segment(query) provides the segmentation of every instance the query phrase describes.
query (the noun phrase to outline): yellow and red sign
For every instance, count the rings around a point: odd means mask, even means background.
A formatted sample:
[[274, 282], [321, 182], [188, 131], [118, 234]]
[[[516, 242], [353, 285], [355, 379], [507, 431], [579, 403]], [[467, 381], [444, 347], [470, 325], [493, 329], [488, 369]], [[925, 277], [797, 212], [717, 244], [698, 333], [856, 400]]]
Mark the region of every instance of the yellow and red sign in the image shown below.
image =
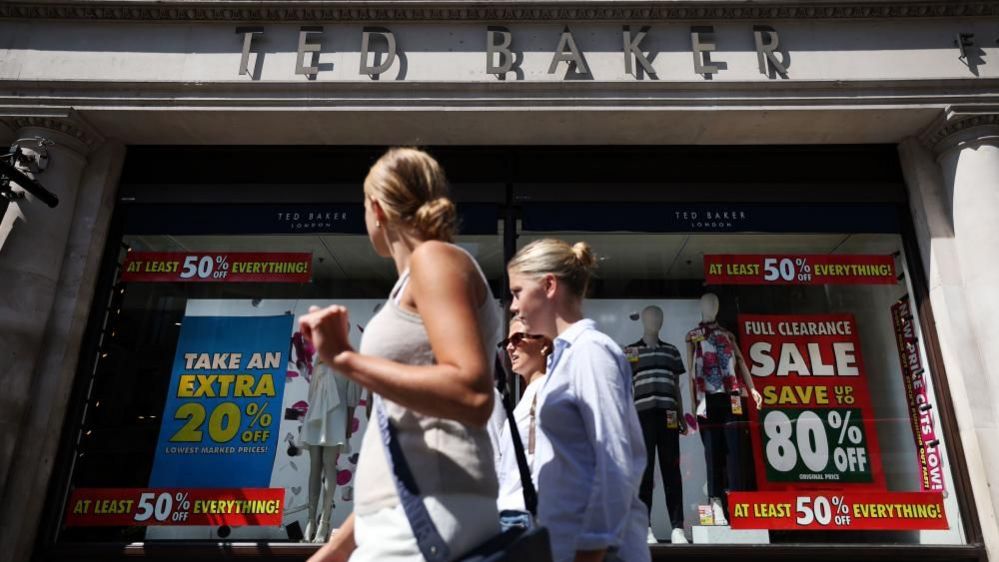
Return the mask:
[[67, 504], [65, 525], [70, 526], [173, 526], [181, 525], [236, 526], [281, 526], [285, 492], [284, 488], [236, 488], [220, 489], [198, 488], [81, 488], [73, 491]]
[[729, 497], [730, 522], [733, 529], [804, 530], [945, 530], [949, 528], [941, 493], [927, 492], [859, 492], [838, 490], [825, 492], [730, 492]]
[[884, 490], [884, 477], [857, 325], [851, 314], [808, 315], [743, 315], [738, 317], [740, 343], [756, 387], [763, 396], [762, 408], [750, 410], [757, 483], [760, 490], [854, 489]]
[[122, 269], [122, 282], [250, 282], [307, 283], [311, 280], [312, 268], [312, 253], [212, 252], [141, 252], [133, 251], [128, 253]]
[[730, 255], [704, 255], [705, 280], [708, 284], [751, 285], [815, 285], [838, 284], [886, 284], [893, 285], [897, 283], [894, 260], [891, 255]]

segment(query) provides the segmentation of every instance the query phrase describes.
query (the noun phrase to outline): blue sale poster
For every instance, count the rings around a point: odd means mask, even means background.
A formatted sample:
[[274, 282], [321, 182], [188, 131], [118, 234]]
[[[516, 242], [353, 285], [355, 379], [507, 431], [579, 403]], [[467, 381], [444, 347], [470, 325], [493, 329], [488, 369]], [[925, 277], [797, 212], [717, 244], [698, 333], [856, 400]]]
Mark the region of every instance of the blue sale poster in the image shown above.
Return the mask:
[[244, 317], [186, 316], [183, 321], [172, 370], [149, 487], [268, 487], [279, 439], [277, 430], [280, 423], [293, 316], [289, 314], [277, 316]]

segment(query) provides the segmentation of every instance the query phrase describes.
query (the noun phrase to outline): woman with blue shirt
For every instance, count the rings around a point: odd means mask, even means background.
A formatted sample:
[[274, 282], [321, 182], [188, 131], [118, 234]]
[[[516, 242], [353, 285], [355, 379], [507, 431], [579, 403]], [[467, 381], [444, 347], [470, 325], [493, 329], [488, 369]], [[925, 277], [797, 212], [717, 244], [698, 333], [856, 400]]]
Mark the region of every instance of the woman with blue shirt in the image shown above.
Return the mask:
[[560, 240], [542, 239], [521, 248], [508, 265], [513, 312], [523, 324], [526, 332], [548, 336], [554, 343], [545, 380], [538, 395], [540, 425], [532, 472], [539, 491], [538, 522], [549, 529], [555, 562], [617, 560], [640, 562], [651, 560], [646, 540], [648, 514], [637, 493], [647, 459], [641, 429], [633, 404], [630, 368], [619, 346], [582, 315], [583, 298], [596, 263], [592, 250], [584, 241], [572, 245]]

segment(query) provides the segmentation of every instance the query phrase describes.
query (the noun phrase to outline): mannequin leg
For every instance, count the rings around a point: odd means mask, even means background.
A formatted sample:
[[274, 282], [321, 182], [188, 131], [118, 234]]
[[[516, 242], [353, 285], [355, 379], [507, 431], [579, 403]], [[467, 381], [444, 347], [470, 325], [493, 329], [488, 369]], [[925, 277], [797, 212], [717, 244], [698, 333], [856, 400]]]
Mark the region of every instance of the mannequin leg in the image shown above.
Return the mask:
[[[730, 412], [725, 424], [724, 435], [726, 451], [726, 470], [728, 482], [727, 491], [739, 491], [744, 489], [743, 478], [743, 472], [741, 462], [741, 423], [739, 417]], [[722, 499], [727, 514], [728, 512], [728, 494], [723, 494]]]
[[728, 463], [728, 455], [726, 437], [726, 429], [731, 416], [730, 409], [732, 404], [727, 394], [715, 394], [706, 396], [708, 419], [700, 418], [699, 422], [704, 443], [708, 479], [709, 503], [715, 506], [714, 513], [716, 524], [727, 524], [725, 485]]
[[310, 459], [310, 468], [308, 490], [308, 519], [304, 539], [306, 541], [312, 541], [315, 536], [315, 531], [317, 523], [317, 512], [322, 482], [322, 477], [323, 473], [322, 466], [322, 447], [311, 445], [307, 446]]
[[322, 453], [323, 495], [319, 526], [312, 542], [325, 543], [329, 539], [335, 492], [337, 485], [337, 460], [342, 447], [338, 445], [333, 447], [321, 447]]
[[683, 529], [684, 513], [682, 479], [680, 467], [680, 439], [679, 430], [667, 428], [663, 431], [664, 437], [659, 445], [660, 471], [665, 490], [666, 503], [672, 529]]
[[655, 445], [658, 419], [657, 421], [656, 409], [639, 412], [639, 418], [642, 429], [647, 455], [647, 462], [641, 482], [639, 495], [640, 499], [647, 507], [647, 511], [651, 518], [651, 508], [653, 500], [654, 484], [654, 469], [656, 449]]

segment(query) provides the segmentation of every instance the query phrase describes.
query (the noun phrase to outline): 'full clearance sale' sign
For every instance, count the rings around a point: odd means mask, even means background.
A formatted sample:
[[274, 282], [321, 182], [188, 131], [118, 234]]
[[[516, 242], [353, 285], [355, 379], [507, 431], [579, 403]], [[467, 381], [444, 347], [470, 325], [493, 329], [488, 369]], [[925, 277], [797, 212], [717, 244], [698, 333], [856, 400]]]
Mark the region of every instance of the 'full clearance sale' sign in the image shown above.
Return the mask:
[[929, 492], [887, 492], [856, 320], [849, 314], [820, 315], [739, 315], [739, 338], [756, 386], [764, 397], [760, 411], [750, 410], [758, 492], [733, 492], [728, 496], [733, 529], [828, 530], [891, 530], [948, 529], [942, 494]]
[[827, 315], [740, 315], [738, 320], [740, 341], [756, 385], [764, 397], [760, 411], [751, 410], [758, 489], [765, 490], [864, 488], [884, 489], [884, 481], [872, 409], [856, 323], [851, 314]]

